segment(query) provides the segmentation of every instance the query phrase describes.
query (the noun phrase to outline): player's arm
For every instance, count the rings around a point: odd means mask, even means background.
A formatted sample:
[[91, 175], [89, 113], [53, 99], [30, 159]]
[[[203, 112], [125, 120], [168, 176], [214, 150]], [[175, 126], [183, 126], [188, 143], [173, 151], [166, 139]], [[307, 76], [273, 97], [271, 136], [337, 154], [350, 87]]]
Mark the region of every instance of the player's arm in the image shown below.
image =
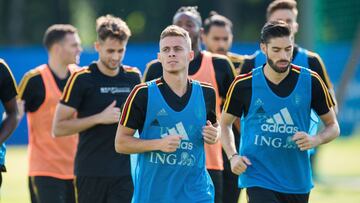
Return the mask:
[[61, 136], [71, 135], [85, 130], [99, 124], [110, 124], [117, 123], [120, 117], [120, 108], [116, 107], [116, 101], [114, 101], [110, 104], [102, 111], [96, 114], [90, 116], [79, 118], [77, 116], [77, 110], [82, 102], [86, 98], [85, 92], [87, 92], [91, 82], [87, 80], [86, 74], [90, 73], [88, 70], [84, 69], [74, 73], [69, 79], [66, 85], [61, 99], [59, 104], [57, 105], [53, 122], [53, 133], [56, 137]]
[[4, 119], [1, 124], [0, 129], [0, 144], [2, 144], [11, 134], [15, 129], [16, 128], [19, 121], [18, 110], [15, 96], [14, 98], [6, 102], [4, 102], [4, 106], [6, 114]]
[[228, 57], [222, 55], [214, 54], [213, 55], [213, 62], [216, 76], [216, 80], [218, 87], [218, 91], [219, 95], [222, 99], [221, 103], [223, 103], [226, 97], [226, 94], [231, 84], [235, 78], [237, 74], [233, 64], [229, 59]]
[[309, 136], [307, 133], [303, 132], [298, 132], [294, 135], [293, 139], [302, 151], [310, 149], [318, 146], [322, 144], [325, 144], [333, 140], [337, 137], [339, 136], [340, 130], [336, 116], [334, 111], [333, 108], [329, 110], [329, 112], [319, 117], [322, 121], [324, 125], [324, 129], [314, 136]]
[[309, 52], [309, 64], [312, 70], [314, 71], [320, 76], [324, 83], [327, 87], [329, 91], [329, 92], [334, 100], [335, 105], [334, 106], [335, 113], [338, 113], [338, 108], [336, 99], [335, 94], [335, 92], [326, 68], [324, 63], [320, 56], [318, 54], [311, 52]]
[[334, 109], [334, 101], [328, 91], [327, 87], [317, 73], [312, 73], [312, 97], [311, 106], [320, 117], [324, 125], [324, 129], [314, 136], [310, 136], [305, 132], [297, 132], [293, 137], [293, 139], [302, 151], [313, 148], [319, 145], [327, 143], [333, 140], [340, 135], [340, 129], [336, 117]]
[[333, 140], [340, 135], [340, 130], [337, 119], [336, 120], [336, 115], [332, 107], [329, 112], [321, 116], [320, 117], [322, 121], [324, 124], [325, 128], [320, 132], [318, 134], [316, 137], [318, 141], [319, 144], [318, 145], [327, 143]]
[[238, 85], [235, 80], [231, 86], [230, 86], [227, 99], [225, 101], [223, 110], [220, 121], [221, 135], [221, 142], [224, 150], [229, 160], [235, 158], [233, 157], [238, 155], [238, 154], [235, 143], [234, 135], [233, 133], [232, 126], [236, 118], [240, 117], [242, 113], [242, 111], [240, 107], [240, 101], [237, 94], [239, 87], [238, 89]]
[[228, 158], [233, 158], [231, 157], [238, 154], [235, 144], [234, 135], [232, 129], [232, 125], [236, 119], [237, 117], [231, 114], [224, 112], [222, 112], [220, 123], [221, 133], [221, 142], [224, 150]]
[[208, 144], [213, 144], [217, 143], [220, 138], [220, 131], [216, 116], [216, 96], [215, 89], [209, 84], [205, 83], [201, 83], [202, 88], [203, 90], [205, 105], [206, 105], [207, 119], [206, 125], [203, 128], [202, 134], [205, 142]]
[[240, 156], [236, 148], [234, 136], [232, 126], [235, 120], [240, 117], [243, 113], [243, 103], [240, 97], [241, 83], [241, 78], [237, 77], [232, 84], [229, 89], [226, 100], [224, 104], [224, 108], [222, 113], [220, 122], [221, 134], [221, 142], [224, 150], [230, 162], [232, 172], [238, 175], [244, 172], [251, 163], [246, 156]]
[[[2, 144], [11, 134], [15, 129], [16, 128], [19, 121], [17, 104], [16, 101], [17, 90], [15, 81], [13, 76], [9, 68], [5, 63], [5, 62], [0, 61], [0, 67], [1, 71], [0, 80], [1, 81], [0, 86], [0, 98], [5, 110], [5, 114], [3, 119], [0, 123], [0, 144]], [[1, 114], [0, 117], [2, 116]]]
[[[223, 84], [218, 84], [223, 87], [224, 87], [224, 93], [221, 95], [219, 95], [225, 99], [226, 98], [226, 94], [230, 86], [237, 75], [237, 73], [233, 64], [229, 59], [228, 57], [223, 57], [223, 60], [221, 60], [221, 64], [220, 66], [225, 73], [225, 79], [223, 80]], [[219, 60], [218, 63], [220, 62]]]
[[115, 139], [115, 150], [119, 153], [127, 154], [140, 153], [159, 150], [165, 152], [175, 152], [179, 145], [181, 140], [181, 136], [177, 135], [170, 135], [160, 139], [144, 140], [146, 139], [135, 138], [134, 135], [136, 130], [126, 127], [122, 125], [119, 125], [117, 131]]
[[24, 116], [25, 112], [35, 112], [41, 105], [44, 102], [45, 98], [45, 88], [41, 77], [40, 72], [35, 69], [31, 70], [24, 75], [18, 87], [18, 91], [17, 102], [19, 111], [19, 115], [20, 119]]
[[80, 118], [76, 117], [77, 111], [76, 109], [70, 106], [60, 103], [57, 105], [55, 114], [53, 122], [53, 133], [55, 137], [58, 137], [70, 135], [81, 132], [92, 127], [96, 125], [103, 124], [111, 124], [115, 123], [119, 120], [120, 116], [120, 108], [116, 108], [116, 101], [114, 101], [101, 112], [88, 117]]
[[165, 136], [164, 138], [148, 140], [134, 137], [136, 129], [143, 128], [147, 106], [147, 84], [140, 84], [135, 87], [130, 94], [127, 99], [125, 103], [124, 108], [116, 134], [115, 141], [115, 150], [119, 153], [129, 154], [136, 153], [141, 153], [151, 151], [159, 150], [165, 152], [175, 152], [179, 145], [181, 140], [181, 136], [177, 135], [173, 135]]

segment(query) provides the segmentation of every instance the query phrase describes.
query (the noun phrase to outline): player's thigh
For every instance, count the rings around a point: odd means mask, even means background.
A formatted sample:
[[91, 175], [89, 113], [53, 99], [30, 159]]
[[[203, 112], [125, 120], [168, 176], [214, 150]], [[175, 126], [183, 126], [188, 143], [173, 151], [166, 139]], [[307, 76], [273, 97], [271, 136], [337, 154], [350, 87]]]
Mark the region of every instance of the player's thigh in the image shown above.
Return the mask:
[[223, 171], [219, 170], [208, 170], [208, 172], [213, 182], [215, 190], [215, 203], [222, 203], [223, 193]]
[[281, 200], [282, 198], [283, 202], [294, 203], [308, 203], [309, 195], [309, 193], [303, 194], [289, 194], [281, 193]]
[[277, 193], [277, 192], [263, 188], [259, 187], [248, 187], [250, 188], [246, 188], [246, 192], [248, 201], [248, 203], [284, 203], [280, 201], [279, 196]]
[[[51, 177], [41, 176], [33, 176], [35, 177], [30, 177], [30, 184], [29, 184], [32, 202], [41, 203], [45, 203], [49, 202], [56, 203], [70, 203], [74, 202], [74, 196], [70, 197], [68, 192], [69, 190], [68, 186], [67, 182], [68, 183], [72, 184], [72, 180], [63, 180]], [[71, 200], [71, 197], [73, 201], [69, 201], [69, 197]]]
[[131, 176], [126, 176], [122, 177], [112, 178], [109, 182], [110, 185], [108, 193], [107, 203], [116, 203], [121, 202], [126, 203], [130, 203], [132, 199], [134, 189], [133, 182]]
[[75, 189], [77, 200], [78, 203], [101, 203], [106, 202], [107, 197], [108, 185], [106, 178], [100, 177], [95, 177], [79, 176], [75, 178]]

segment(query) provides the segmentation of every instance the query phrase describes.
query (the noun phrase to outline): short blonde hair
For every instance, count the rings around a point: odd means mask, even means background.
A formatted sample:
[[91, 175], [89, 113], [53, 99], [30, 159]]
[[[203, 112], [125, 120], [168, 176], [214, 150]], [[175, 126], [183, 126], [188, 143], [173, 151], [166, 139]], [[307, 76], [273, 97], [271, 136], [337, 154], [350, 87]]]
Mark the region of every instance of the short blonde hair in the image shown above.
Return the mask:
[[191, 50], [191, 40], [188, 32], [184, 29], [178, 26], [174, 25], [169, 25], [171, 26], [166, 27], [162, 32], [160, 36], [160, 40], [164, 39], [166, 37], [183, 37], [186, 41], [188, 45], [190, 50]]

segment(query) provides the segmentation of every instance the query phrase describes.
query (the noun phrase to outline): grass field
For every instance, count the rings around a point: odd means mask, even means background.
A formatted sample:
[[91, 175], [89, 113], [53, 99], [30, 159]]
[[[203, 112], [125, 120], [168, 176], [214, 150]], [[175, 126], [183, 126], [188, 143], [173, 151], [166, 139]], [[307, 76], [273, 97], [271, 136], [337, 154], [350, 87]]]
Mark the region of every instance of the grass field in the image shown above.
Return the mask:
[[[311, 193], [310, 200], [311, 203], [360, 203], [360, 135], [347, 138], [340, 138], [330, 144], [324, 145], [320, 149], [318, 159], [319, 161], [317, 165], [319, 175], [319, 179]], [[27, 163], [26, 146], [8, 146], [7, 161], [7, 166], [8, 172], [3, 174], [3, 184], [1, 190], [1, 203], [26, 203], [30, 202], [27, 184]], [[245, 203], [243, 194], [240, 203]]]

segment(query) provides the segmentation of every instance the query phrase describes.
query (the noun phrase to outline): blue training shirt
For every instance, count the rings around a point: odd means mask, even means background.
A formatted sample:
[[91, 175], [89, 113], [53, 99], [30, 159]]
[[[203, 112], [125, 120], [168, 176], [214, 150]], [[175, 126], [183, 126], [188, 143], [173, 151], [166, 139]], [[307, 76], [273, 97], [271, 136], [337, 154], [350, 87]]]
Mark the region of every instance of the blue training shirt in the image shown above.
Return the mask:
[[293, 135], [299, 131], [307, 132], [309, 128], [310, 120], [311, 97], [309, 93], [311, 90], [311, 75], [309, 70], [304, 68], [299, 67], [300, 73], [296, 86], [290, 95], [286, 97], [280, 97], [275, 94], [268, 85], [263, 72], [263, 66], [253, 70], [252, 87], [253, 88], [251, 102], [248, 113], [241, 121], [242, 122], [240, 150], [240, 155], [248, 157], [252, 164], [247, 169], [239, 178], [239, 183], [240, 187], [261, 187], [280, 192], [300, 194], [308, 193], [313, 186], [311, 175], [311, 170], [308, 151], [301, 151], [292, 140]]
[[[307, 50], [301, 47], [298, 47], [298, 51], [295, 57], [294, 59], [293, 57], [292, 63], [298, 66], [299, 66], [311, 69], [310, 68], [308, 61], [308, 55]], [[317, 131], [318, 133], [319, 123], [320, 119], [313, 109], [311, 112], [310, 121], [310, 125], [308, 133], [311, 135], [316, 135]], [[254, 59], [255, 66], [253, 67], [259, 67], [266, 63], [266, 57], [264, 53], [260, 50], [255, 51], [255, 61]], [[314, 151], [310, 149], [309, 153], [314, 153]]]
[[146, 116], [143, 130], [140, 135], [140, 139], [159, 139], [166, 136], [176, 134], [182, 136], [181, 144], [175, 152], [167, 153], [160, 151], [153, 151], [139, 154], [135, 171], [133, 203], [167, 203], [171, 202], [178, 203], [214, 203], [214, 187], [205, 165], [205, 159], [204, 142], [202, 134], [202, 129], [206, 124], [206, 109], [201, 86], [197, 81], [192, 81], [192, 90], [190, 98], [185, 108], [179, 112], [175, 111], [167, 104], [154, 80], [147, 83], [148, 87], [148, 100]]

